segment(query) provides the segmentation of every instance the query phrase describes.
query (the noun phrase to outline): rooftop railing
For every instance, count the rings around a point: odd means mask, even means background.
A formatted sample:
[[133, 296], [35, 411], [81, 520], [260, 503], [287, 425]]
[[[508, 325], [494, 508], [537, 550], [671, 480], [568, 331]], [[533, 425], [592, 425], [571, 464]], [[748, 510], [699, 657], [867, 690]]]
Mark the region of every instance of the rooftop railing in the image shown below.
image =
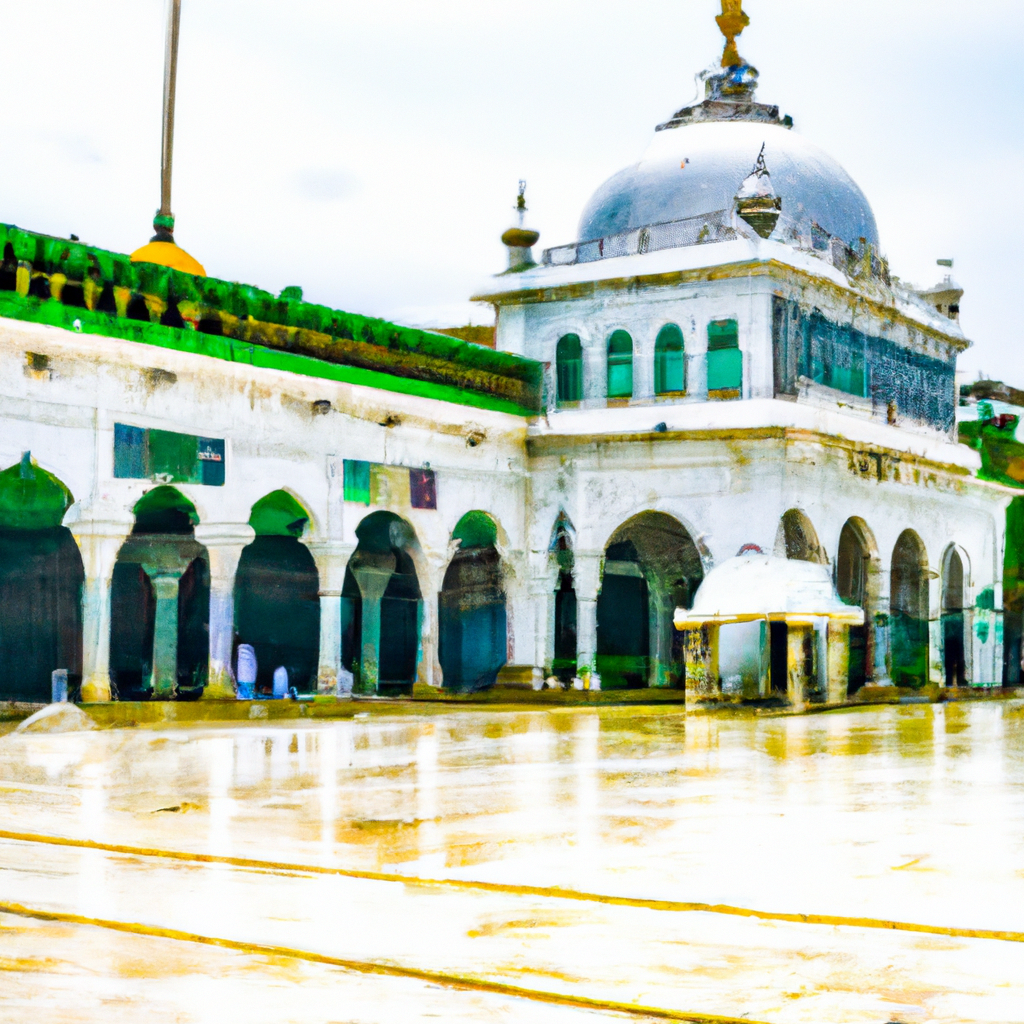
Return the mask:
[[[735, 226], [732, 210], [720, 210], [699, 216], [656, 224], [604, 237], [547, 249], [543, 251], [542, 264], [548, 266], [566, 266], [594, 262], [599, 260], [711, 243], [731, 241], [741, 237]], [[812, 222], [809, 231], [791, 222], [782, 220], [776, 233], [778, 239], [813, 254], [852, 278], [870, 278], [890, 286], [891, 282], [887, 261], [868, 242], [853, 247]]]

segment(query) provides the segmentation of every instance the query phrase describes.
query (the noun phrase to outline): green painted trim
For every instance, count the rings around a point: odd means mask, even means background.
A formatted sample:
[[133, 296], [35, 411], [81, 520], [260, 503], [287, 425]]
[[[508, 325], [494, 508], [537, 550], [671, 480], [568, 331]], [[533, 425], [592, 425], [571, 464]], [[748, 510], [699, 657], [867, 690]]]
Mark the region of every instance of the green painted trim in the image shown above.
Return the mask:
[[[535, 410], [525, 408], [510, 400], [443, 384], [392, 375], [384, 372], [326, 362], [309, 356], [275, 350], [225, 337], [122, 318], [77, 307], [69, 307], [55, 301], [20, 296], [15, 292], [0, 292], [0, 317], [46, 325], [85, 334], [96, 335], [148, 345], [315, 378], [328, 380], [526, 417], [536, 416]], [[72, 326], [77, 319], [81, 325], [80, 332]]]

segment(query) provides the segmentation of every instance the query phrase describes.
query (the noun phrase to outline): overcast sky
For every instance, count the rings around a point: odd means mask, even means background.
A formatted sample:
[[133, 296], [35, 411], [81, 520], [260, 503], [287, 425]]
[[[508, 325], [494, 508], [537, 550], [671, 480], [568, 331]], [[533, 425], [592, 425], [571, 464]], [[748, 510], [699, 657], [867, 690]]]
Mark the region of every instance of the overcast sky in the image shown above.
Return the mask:
[[[722, 52], [710, 0], [183, 0], [173, 204], [179, 241], [215, 275], [274, 290], [297, 283], [312, 301], [407, 322], [435, 325], [490, 321], [489, 309], [469, 306], [468, 296], [505, 262], [499, 235], [512, 222], [517, 179], [528, 179], [529, 224], [541, 232], [541, 247], [572, 242], [584, 202], [602, 181], [641, 156], [657, 124], [695, 95], [694, 75]], [[924, 286], [939, 279], [936, 258], [952, 257], [964, 288], [962, 324], [975, 344], [960, 366], [1024, 386], [1022, 262], [1024, 119], [1024, 3], [1008, 0], [746, 0], [751, 25], [741, 38], [740, 52], [761, 70], [759, 100], [779, 104], [801, 132], [839, 159], [871, 201], [894, 273]], [[5, 100], [0, 106], [0, 220], [124, 252], [145, 243], [158, 201], [164, 0], [0, 0]]]

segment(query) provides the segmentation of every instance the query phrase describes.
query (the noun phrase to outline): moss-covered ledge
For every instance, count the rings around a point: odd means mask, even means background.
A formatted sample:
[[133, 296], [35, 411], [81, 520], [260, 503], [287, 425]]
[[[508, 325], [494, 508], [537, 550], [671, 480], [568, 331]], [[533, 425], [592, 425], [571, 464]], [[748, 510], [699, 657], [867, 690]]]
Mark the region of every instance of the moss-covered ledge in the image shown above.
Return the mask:
[[304, 302], [299, 288], [287, 288], [277, 297], [252, 286], [195, 276], [155, 264], [131, 263], [129, 256], [0, 224], [0, 315], [70, 329], [79, 321], [81, 331], [329, 379], [523, 415], [535, 415], [540, 409], [544, 368], [537, 362], [453, 338]]

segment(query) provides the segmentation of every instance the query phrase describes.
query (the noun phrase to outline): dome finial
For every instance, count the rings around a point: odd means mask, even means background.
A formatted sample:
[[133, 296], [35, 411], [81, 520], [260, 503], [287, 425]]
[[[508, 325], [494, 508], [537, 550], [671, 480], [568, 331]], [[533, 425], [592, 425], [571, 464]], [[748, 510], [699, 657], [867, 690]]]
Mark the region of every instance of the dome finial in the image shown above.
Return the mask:
[[780, 217], [782, 206], [782, 199], [776, 195], [765, 160], [765, 152], [766, 144], [763, 143], [752, 171], [743, 181], [737, 193], [735, 201], [738, 215], [762, 238], [766, 239], [772, 234]]
[[749, 17], [742, 9], [742, 0], [721, 0], [722, 14], [716, 17], [716, 21], [720, 30], [726, 39], [726, 43], [720, 66], [728, 68], [743, 64], [736, 45], [736, 39], [750, 23]]

